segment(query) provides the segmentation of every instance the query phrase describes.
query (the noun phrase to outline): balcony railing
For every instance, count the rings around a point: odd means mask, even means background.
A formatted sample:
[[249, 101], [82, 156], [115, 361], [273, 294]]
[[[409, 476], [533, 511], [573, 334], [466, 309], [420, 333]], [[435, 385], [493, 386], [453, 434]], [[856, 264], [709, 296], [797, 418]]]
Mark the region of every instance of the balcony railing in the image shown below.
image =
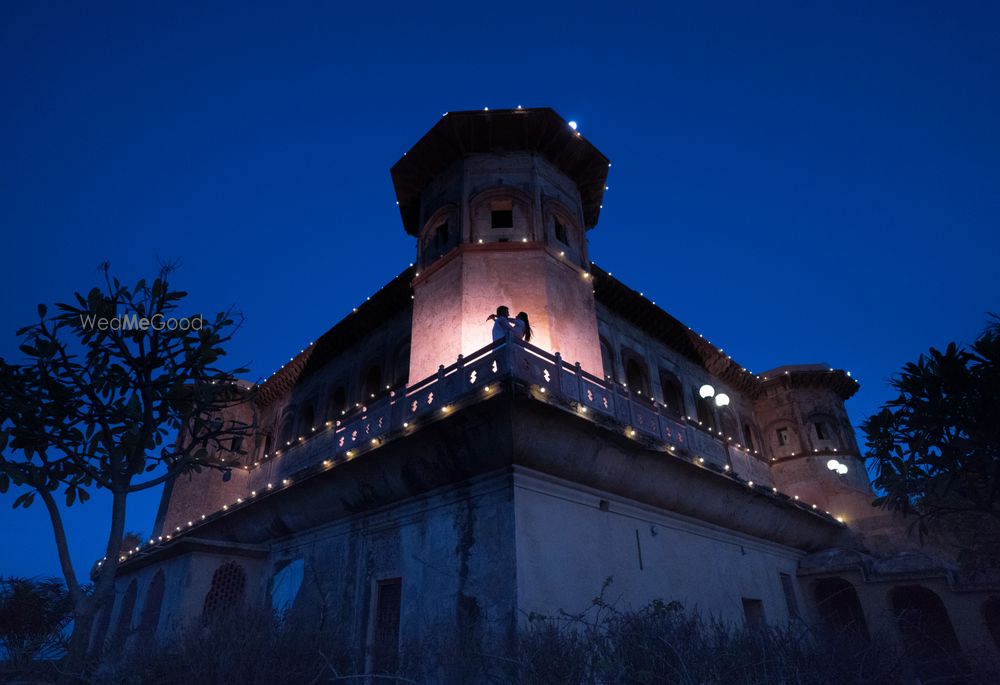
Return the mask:
[[[575, 410], [583, 416], [617, 423], [625, 434], [638, 440], [651, 441], [674, 453], [694, 455], [701, 463], [765, 484], [770, 482], [769, 469], [749, 452], [672, 413], [662, 404], [584, 371], [579, 365], [566, 362], [560, 356], [519, 340], [500, 339], [446, 367], [441, 365], [437, 373], [405, 388], [398, 389], [359, 408], [338, 420], [318, 428], [266, 458], [282, 457], [303, 467], [322, 453], [323, 459], [334, 462], [352, 457], [357, 450], [365, 449], [436, 414], [445, 415], [457, 405], [487, 397], [486, 388], [494, 388], [511, 379], [537, 389], [536, 397]], [[312, 446], [320, 450], [304, 449], [315, 442]]]
[[[122, 556], [120, 562], [152, 553], [155, 549], [226, 514], [292, 485], [300, 478], [354, 458], [412, 430], [431, 419], [443, 417], [460, 406], [486, 399], [512, 380], [533, 389], [532, 396], [614, 428], [648, 448], [654, 448], [721, 473], [788, 504], [823, 515], [813, 506], [777, 491], [772, 485], [769, 466], [745, 449], [702, 429], [697, 423], [672, 414], [665, 406], [584, 371], [579, 364], [569, 364], [559, 356], [519, 340], [500, 339], [469, 355], [410, 386], [389, 393], [334, 421], [319, 425], [287, 446], [254, 462], [244, 494], [215, 512], [191, 513], [191, 520], [162, 534], [139, 549]], [[277, 471], [288, 476], [268, 482], [253, 471], [276, 459], [281, 459]]]

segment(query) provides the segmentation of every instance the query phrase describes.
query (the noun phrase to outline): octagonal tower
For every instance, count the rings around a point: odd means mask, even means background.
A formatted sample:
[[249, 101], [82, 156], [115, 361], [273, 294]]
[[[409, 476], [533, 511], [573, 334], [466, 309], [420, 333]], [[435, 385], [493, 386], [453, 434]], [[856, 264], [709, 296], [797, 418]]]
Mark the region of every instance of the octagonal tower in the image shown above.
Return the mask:
[[391, 170], [405, 230], [417, 238], [417, 274], [412, 284], [414, 292], [409, 382], [415, 382], [436, 372], [439, 367], [490, 343], [492, 328], [486, 317], [500, 305], [528, 313], [534, 334], [531, 343], [562, 356], [569, 363], [579, 362], [585, 370], [600, 376], [602, 367], [586, 233], [597, 224], [609, 161], [552, 109], [456, 112], [445, 115]]

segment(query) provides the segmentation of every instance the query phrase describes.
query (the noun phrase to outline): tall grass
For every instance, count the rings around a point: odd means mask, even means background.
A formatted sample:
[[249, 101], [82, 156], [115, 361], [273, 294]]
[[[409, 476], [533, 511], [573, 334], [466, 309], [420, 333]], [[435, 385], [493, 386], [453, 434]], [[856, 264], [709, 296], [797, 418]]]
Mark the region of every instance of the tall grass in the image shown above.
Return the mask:
[[311, 683], [351, 683], [379, 685], [398, 683], [515, 683], [523, 685], [901, 685], [988, 684], [1000, 682], [997, 672], [939, 674], [927, 679], [885, 640], [863, 638], [854, 633], [836, 634], [800, 623], [751, 629], [700, 616], [676, 604], [657, 601], [637, 610], [621, 609], [605, 601], [603, 593], [583, 613], [528, 617], [519, 631], [485, 626], [450, 639], [430, 638], [421, 643], [404, 642], [396, 673], [367, 673], [362, 645], [350, 639], [348, 628], [319, 630], [314, 622], [277, 618], [270, 609], [247, 608], [178, 633], [176, 639], [140, 644], [136, 636], [122, 649], [108, 649], [88, 680], [108, 685], [159, 684], [165, 685]]

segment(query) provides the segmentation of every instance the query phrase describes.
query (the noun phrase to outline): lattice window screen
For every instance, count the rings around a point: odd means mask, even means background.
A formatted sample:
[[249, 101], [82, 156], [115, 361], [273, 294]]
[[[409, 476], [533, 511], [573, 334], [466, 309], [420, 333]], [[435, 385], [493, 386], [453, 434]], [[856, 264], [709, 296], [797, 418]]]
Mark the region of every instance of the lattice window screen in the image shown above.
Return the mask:
[[232, 560], [221, 565], [214, 573], [210, 589], [205, 598], [203, 611], [203, 615], [208, 616], [230, 609], [242, 603], [244, 597], [246, 582], [246, 574], [240, 565]]

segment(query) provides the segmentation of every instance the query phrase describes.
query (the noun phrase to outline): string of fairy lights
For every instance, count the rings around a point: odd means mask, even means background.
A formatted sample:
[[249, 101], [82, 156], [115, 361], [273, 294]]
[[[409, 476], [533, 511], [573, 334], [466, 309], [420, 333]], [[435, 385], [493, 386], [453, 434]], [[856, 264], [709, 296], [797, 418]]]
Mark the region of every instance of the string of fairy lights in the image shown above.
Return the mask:
[[[295, 478], [284, 478], [276, 484], [269, 481], [259, 490], [253, 490], [245, 497], [238, 497], [232, 504], [225, 504], [220, 508], [187, 520], [185, 525], [176, 525], [173, 531], [150, 539], [146, 545], [141, 544], [119, 556], [119, 562], [129, 561], [134, 555], [149, 551], [154, 547], [171, 542], [215, 518], [247, 505], [256, 500], [286, 489], [302, 479], [329, 469], [338, 464], [356, 457], [361, 453], [377, 449], [395, 438], [410, 433], [417, 423], [412, 419], [403, 423], [400, 430], [371, 439], [367, 445], [361, 445], [345, 452], [346, 459], [336, 460], [326, 459], [295, 474]], [[679, 453], [676, 446], [671, 444], [661, 445], [662, 451], [680, 459], [686, 459], [693, 464], [729, 478], [756, 492], [781, 498], [789, 503], [793, 503], [808, 511], [819, 513], [818, 505], [801, 502], [799, 495], [787, 495], [781, 492], [775, 487], [768, 488], [751, 480], [745, 480], [735, 473], [729, 463], [723, 464], [721, 472], [714, 463], [692, 451], [686, 456]], [[354, 409], [341, 411], [342, 419], [325, 421], [318, 426], [312, 426], [306, 434], [285, 442], [288, 450], [277, 449], [269, 453], [265, 453], [253, 462], [241, 466], [248, 472], [275, 458], [279, 458], [290, 450], [305, 444], [316, 436], [343, 426], [350, 416], [358, 415], [363, 417], [371, 409], [367, 404], [355, 403]], [[689, 416], [684, 416], [686, 425], [705, 431], [712, 437], [722, 442], [724, 446], [728, 443], [747, 454], [759, 455], [759, 451], [748, 446], [744, 447], [739, 439], [715, 429], [711, 426], [704, 426], [703, 421]], [[254, 383], [249, 387], [260, 390], [300, 357], [313, 349], [316, 342], [310, 341], [296, 357], [291, 357], [261, 381]], [[748, 369], [733, 362], [731, 355], [726, 355], [723, 348], [717, 347], [702, 334], [687, 326], [687, 329], [704, 341], [718, 353], [734, 364], [739, 371], [758, 381], [768, 381], [769, 377], [755, 374]], [[631, 425], [623, 428], [625, 436], [649, 446], [650, 438], [640, 434]], [[843, 475], [847, 466], [832, 458], [828, 463], [828, 468]], [[576, 404], [578, 414], [595, 421], [586, 405], [582, 402]], [[578, 269], [582, 279], [593, 280], [592, 271], [567, 262], [567, 264]], [[551, 394], [547, 393], [545, 386], [533, 386], [546, 401], [551, 401]], [[437, 412], [442, 417], [454, 411], [452, 404], [446, 404]], [[841, 516], [834, 516], [827, 510], [822, 514], [844, 525], [845, 519]], [[350, 314], [355, 314], [367, 303], [371, 301], [370, 295], [362, 303], [352, 308]], [[390, 391], [388, 395], [376, 400], [389, 402], [395, 399], [396, 395], [394, 391]], [[582, 135], [577, 129], [576, 122], [571, 121], [567, 123], [578, 138]], [[656, 301], [647, 297], [644, 292], [637, 292], [639, 296], [649, 301], [656, 307]], [[647, 398], [654, 408], [665, 405], [658, 403], [653, 397]], [[484, 387], [485, 394], [492, 394], [496, 387], [490, 385]], [[720, 392], [716, 399], [726, 398], [724, 403], [728, 404], [728, 395]], [[566, 259], [566, 251], [559, 251], [558, 257]], [[525, 244], [530, 240], [524, 235], [520, 241]], [[840, 373], [831, 367], [828, 373]], [[414, 278], [420, 277], [420, 271], [415, 271]], [[814, 454], [819, 454], [822, 450], [814, 449]], [[838, 453], [837, 448], [833, 448], [832, 453]], [[851, 373], [847, 370], [846, 375], [851, 378]], [[605, 185], [604, 190], [610, 190], [609, 186]], [[482, 243], [483, 239], [478, 239], [478, 243]], [[610, 271], [606, 275], [613, 277]], [[104, 564], [103, 558], [98, 564]], [[786, 369], [783, 374], [790, 374]], [[370, 399], [375, 399], [373, 392]], [[793, 451], [790, 456], [797, 456]], [[413, 268], [414, 264], [410, 263], [409, 267]], [[637, 396], [643, 397], [640, 391]], [[386, 390], [390, 390], [390, 386], [386, 386]], [[520, 104], [517, 109], [522, 110]]]
[[[138, 545], [119, 556], [119, 562], [129, 561], [136, 554], [152, 551], [155, 547], [169, 543], [210, 521], [249, 504], [254, 501], [290, 487], [295, 483], [357, 457], [362, 453], [372, 451], [397, 438], [411, 433], [417, 425], [416, 418], [403, 422], [401, 429], [371, 438], [369, 442], [345, 451], [343, 460], [325, 459], [301, 470], [292, 477], [283, 478], [278, 483], [268, 482], [259, 489], [253, 489], [246, 495], [211, 512], [201, 514], [188, 520], [186, 524], [176, 525], [173, 531], [149, 539], [148, 543]], [[665, 443], [657, 448], [677, 459], [685, 459], [696, 466], [727, 477], [759, 493], [780, 498], [805, 510], [819, 514], [818, 505], [802, 502], [798, 495], [789, 496], [774, 487], [769, 488], [751, 480], [745, 480], [735, 473], [729, 463], [723, 464], [721, 473], [716, 464], [693, 451], [687, 450], [688, 454], [679, 453], [676, 445]], [[457, 396], [444, 405], [433, 415], [420, 419], [428, 423], [448, 415], [455, 410], [455, 405], [463, 398]], [[654, 441], [630, 426], [623, 426], [622, 430], [626, 436], [649, 448]], [[534, 385], [536, 399], [558, 403], [544, 385]], [[595, 414], [582, 402], [578, 402], [575, 409], [582, 416], [596, 422]], [[314, 426], [307, 436], [300, 436], [291, 447], [297, 447], [318, 434]], [[480, 388], [484, 396], [490, 396], [497, 391], [497, 386], [493, 384]], [[844, 524], [844, 518], [824, 511], [825, 516]], [[343, 424], [339, 421], [325, 424], [326, 429], [333, 429]], [[687, 425], [694, 427], [696, 420], [685, 416]], [[280, 457], [288, 452], [276, 451], [270, 458]], [[749, 455], [750, 449], [739, 446], [740, 450]], [[720, 433], [712, 436], [720, 441], [724, 436]], [[361, 412], [367, 412], [370, 408], [364, 405]]]

